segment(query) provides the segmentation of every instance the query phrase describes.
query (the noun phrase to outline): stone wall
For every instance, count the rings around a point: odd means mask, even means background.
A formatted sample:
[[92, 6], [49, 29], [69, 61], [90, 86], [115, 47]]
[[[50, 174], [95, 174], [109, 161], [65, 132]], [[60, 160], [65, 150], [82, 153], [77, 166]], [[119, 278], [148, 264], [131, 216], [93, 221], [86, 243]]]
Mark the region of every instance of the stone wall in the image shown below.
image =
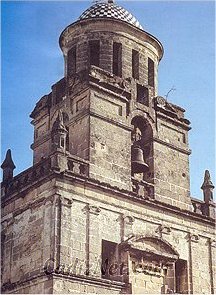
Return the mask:
[[30, 277], [40, 275], [43, 271], [43, 266], [48, 258], [50, 258], [53, 239], [52, 226], [54, 219], [52, 206], [53, 200], [49, 198], [52, 196], [53, 182], [45, 183], [36, 188], [32, 188], [31, 192], [22, 194], [14, 200], [8, 202], [2, 209], [2, 233], [4, 242], [2, 250], [3, 260], [3, 269], [2, 284], [13, 284], [27, 280]]
[[131, 146], [131, 135], [130, 128], [128, 128], [126, 118], [126, 104], [118, 99], [102, 94], [98, 95], [95, 91], [91, 96], [90, 113], [91, 111], [90, 128], [90, 176], [101, 181], [109, 183], [113, 185], [117, 185], [126, 189], [130, 189], [131, 170], [130, 172], [131, 162], [130, 152]]
[[190, 209], [190, 185], [189, 162], [189, 156], [190, 152], [188, 148], [187, 130], [175, 122], [164, 118], [158, 118], [157, 127], [157, 137], [155, 137], [153, 149], [155, 184], [155, 197], [158, 199], [173, 205], [178, 206], [184, 209]]
[[[84, 288], [100, 293], [110, 292], [110, 289], [101, 276], [100, 267], [103, 253], [102, 240], [119, 244], [128, 239], [131, 235], [157, 238], [161, 239], [172, 246], [178, 254], [180, 259], [187, 262], [188, 289], [195, 292], [208, 293], [213, 289], [213, 275], [215, 270], [213, 265], [214, 243], [210, 243], [214, 238], [214, 225], [208, 219], [204, 219], [198, 214], [180, 211], [175, 208], [167, 208], [151, 201], [134, 201], [128, 195], [94, 184], [83, 185], [80, 181], [72, 182], [69, 177], [58, 181], [50, 180], [18, 195], [16, 195], [4, 205], [2, 213], [3, 231], [3, 274], [2, 283], [11, 287], [13, 291], [36, 290], [39, 294], [46, 289], [45, 285], [49, 284], [44, 273], [44, 265], [52, 258], [54, 262], [54, 266], [63, 277], [57, 277], [53, 282], [53, 292], [57, 293], [64, 292], [81, 292]], [[87, 276], [89, 281], [85, 283], [74, 281], [76, 276]], [[113, 293], [119, 292], [123, 286], [112, 286]], [[33, 286], [33, 276], [37, 277], [35, 286]], [[99, 281], [93, 283], [93, 278]], [[42, 275], [44, 280], [39, 279]], [[28, 280], [32, 281], [30, 286]], [[67, 275], [67, 280], [63, 279]]]

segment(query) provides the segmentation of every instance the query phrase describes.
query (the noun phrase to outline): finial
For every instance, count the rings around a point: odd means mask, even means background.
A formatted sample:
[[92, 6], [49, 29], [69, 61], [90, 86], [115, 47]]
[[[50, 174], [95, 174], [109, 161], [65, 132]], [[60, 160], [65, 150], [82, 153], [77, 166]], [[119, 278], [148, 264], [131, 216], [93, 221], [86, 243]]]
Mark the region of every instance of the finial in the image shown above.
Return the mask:
[[214, 188], [214, 186], [211, 180], [210, 174], [209, 170], [205, 170], [204, 181], [202, 185], [201, 189], [210, 188]]
[[114, 3], [114, 0], [108, 0], [108, 2], [109, 4]]
[[3, 170], [3, 182], [10, 180], [13, 178], [13, 171], [16, 167], [12, 159], [11, 152], [11, 151], [9, 148], [6, 153], [6, 155], [5, 159], [2, 164], [1, 167]]
[[214, 186], [211, 180], [210, 173], [207, 169], [205, 172], [204, 179], [204, 181], [201, 187], [201, 188], [203, 191], [204, 199], [205, 203], [208, 203], [213, 201], [213, 192]]

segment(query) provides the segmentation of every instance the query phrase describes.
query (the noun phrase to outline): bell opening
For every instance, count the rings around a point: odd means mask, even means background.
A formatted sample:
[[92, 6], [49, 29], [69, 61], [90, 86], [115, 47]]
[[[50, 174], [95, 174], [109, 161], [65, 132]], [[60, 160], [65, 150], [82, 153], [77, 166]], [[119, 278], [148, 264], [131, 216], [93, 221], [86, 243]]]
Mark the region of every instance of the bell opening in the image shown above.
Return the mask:
[[143, 173], [148, 171], [149, 167], [146, 163], [144, 163], [132, 162], [132, 172], [135, 173]]
[[136, 146], [132, 146], [131, 152], [132, 154], [132, 173], [143, 173], [148, 171], [149, 167], [147, 163], [144, 160], [143, 150], [140, 147]]

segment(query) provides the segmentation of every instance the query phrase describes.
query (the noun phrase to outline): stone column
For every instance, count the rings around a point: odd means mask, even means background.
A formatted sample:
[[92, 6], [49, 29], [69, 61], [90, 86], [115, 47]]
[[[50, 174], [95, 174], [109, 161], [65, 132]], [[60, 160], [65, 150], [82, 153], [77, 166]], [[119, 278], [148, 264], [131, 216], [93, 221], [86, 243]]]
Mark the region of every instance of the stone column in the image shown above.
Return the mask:
[[167, 269], [165, 277], [165, 293], [175, 293], [176, 289], [175, 278], [175, 262], [173, 262], [168, 264], [167, 265]]
[[72, 200], [61, 196], [60, 194], [56, 193], [53, 197], [53, 205], [51, 209], [51, 224], [49, 224], [51, 229], [50, 231], [51, 237], [51, 243], [50, 247], [51, 253], [50, 258], [52, 267], [59, 272], [67, 272], [70, 266], [71, 260], [72, 250], [70, 242], [71, 238], [70, 236], [71, 224], [71, 212]]
[[60, 263], [65, 266], [64, 271], [68, 271], [68, 267], [69, 267], [72, 260], [72, 255], [71, 234], [71, 209], [73, 201], [74, 200], [61, 196], [60, 199], [60, 204], [61, 218], [60, 225], [61, 223], [60, 234]]
[[51, 222], [52, 220], [51, 229], [51, 259], [53, 259], [54, 263], [54, 269], [55, 269], [59, 268], [60, 264], [60, 243], [61, 223], [61, 204], [60, 206], [61, 200], [60, 201], [61, 196], [59, 194], [55, 194], [55, 195], [53, 198], [53, 203], [51, 215], [52, 217]]
[[211, 294], [215, 294], [216, 292], [216, 241], [211, 239], [209, 239], [209, 262], [210, 272]]
[[121, 225], [121, 241], [125, 241], [128, 238], [133, 235], [133, 226], [134, 220], [135, 220], [133, 216], [127, 215], [122, 214], [118, 219], [120, 221]]
[[86, 231], [86, 274], [92, 276], [101, 277], [101, 265], [102, 241], [100, 235], [99, 220], [98, 216], [101, 210], [98, 206], [88, 205], [85, 207], [86, 211], [87, 226]]
[[44, 224], [43, 235], [43, 241], [42, 258], [44, 271], [48, 274], [54, 271], [54, 251], [52, 243], [53, 243], [53, 235], [52, 237], [54, 224], [53, 221], [53, 204], [55, 199], [55, 195], [51, 195], [48, 199], [45, 199], [44, 203], [43, 220]]
[[13, 242], [14, 237], [13, 228], [14, 218], [13, 216], [12, 216], [5, 221], [2, 221], [1, 238], [1, 266], [2, 274], [1, 278], [2, 280], [2, 284], [5, 284], [10, 283], [12, 275], [12, 266], [14, 262], [16, 259], [16, 255], [17, 254], [13, 255]]
[[189, 273], [188, 274], [189, 277], [188, 282], [188, 292], [189, 294], [193, 294], [193, 250], [193, 246], [192, 248], [193, 243], [198, 243], [199, 239], [199, 237], [198, 235], [189, 233], [188, 236], [189, 255], [188, 260]]

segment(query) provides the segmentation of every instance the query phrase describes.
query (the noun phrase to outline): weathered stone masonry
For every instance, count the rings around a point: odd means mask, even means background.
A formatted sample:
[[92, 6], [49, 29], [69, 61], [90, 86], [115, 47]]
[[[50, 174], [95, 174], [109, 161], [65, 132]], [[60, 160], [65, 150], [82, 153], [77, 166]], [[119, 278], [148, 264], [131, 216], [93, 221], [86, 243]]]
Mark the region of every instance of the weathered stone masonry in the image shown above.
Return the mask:
[[[80, 19], [66, 28], [60, 36], [60, 45], [65, 59], [65, 76], [53, 86], [51, 92], [41, 98], [31, 114], [34, 129], [33, 156], [33, 166], [13, 177], [14, 164], [9, 150], [3, 163], [2, 202], [2, 293], [101, 293], [106, 294], [133, 293], [214, 293], [216, 286], [215, 251], [216, 247], [214, 221], [215, 215], [215, 205], [213, 201], [213, 185], [208, 171], [206, 171], [203, 184], [204, 202], [190, 197], [190, 189], [188, 133], [191, 123], [185, 118], [183, 109], [169, 102], [157, 93], [157, 78], [158, 66], [163, 54], [163, 47], [156, 38], [143, 30], [134, 18], [128, 17], [129, 13], [124, 10], [124, 20], [116, 3], [96, 3]], [[109, 12], [113, 17], [106, 17]]]

